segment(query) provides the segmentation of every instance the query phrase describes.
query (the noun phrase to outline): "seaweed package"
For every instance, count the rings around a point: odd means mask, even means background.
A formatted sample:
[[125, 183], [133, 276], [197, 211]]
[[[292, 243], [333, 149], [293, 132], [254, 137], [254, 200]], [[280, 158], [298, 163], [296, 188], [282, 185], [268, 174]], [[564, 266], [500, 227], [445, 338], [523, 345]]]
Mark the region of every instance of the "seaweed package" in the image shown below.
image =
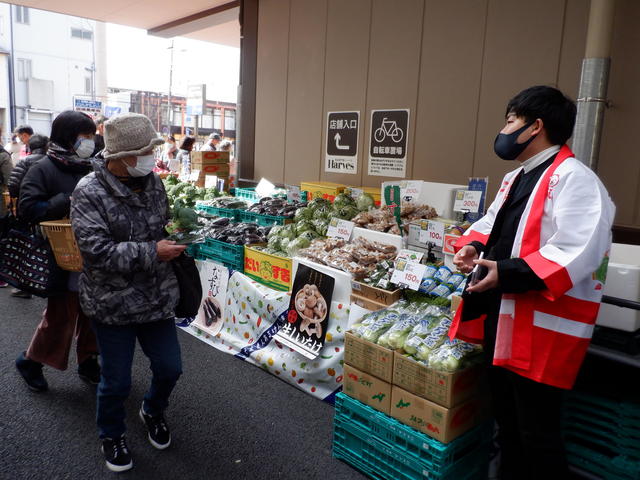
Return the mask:
[[448, 317], [441, 317], [430, 333], [422, 341], [417, 348], [416, 357], [421, 360], [428, 361], [430, 353], [440, 346], [445, 341], [451, 325], [451, 319]]
[[402, 348], [408, 335], [420, 320], [420, 317], [416, 315], [408, 313], [402, 313], [397, 322], [392, 326], [383, 334], [379, 338], [377, 343], [382, 346], [395, 350]]

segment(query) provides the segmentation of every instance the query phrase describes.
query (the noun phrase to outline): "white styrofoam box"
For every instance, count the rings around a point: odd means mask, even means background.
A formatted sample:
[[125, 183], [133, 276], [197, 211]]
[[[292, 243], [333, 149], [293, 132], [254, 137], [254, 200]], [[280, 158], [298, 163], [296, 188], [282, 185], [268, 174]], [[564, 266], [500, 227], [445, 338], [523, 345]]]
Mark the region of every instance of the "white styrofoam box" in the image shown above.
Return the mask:
[[[606, 282], [604, 288], [604, 295], [635, 301], [640, 301], [640, 245], [612, 244]], [[615, 306], [602, 303], [596, 324], [603, 326], [631, 332], [640, 329], [640, 311]]]
[[354, 227], [352, 235], [352, 240], [362, 237], [367, 240], [374, 241], [384, 244], [394, 246], [398, 251], [404, 248], [404, 240], [400, 235], [396, 235], [383, 232], [380, 232], [359, 227]]
[[345, 304], [349, 304], [352, 291], [351, 283], [352, 279], [351, 274], [323, 265], [314, 262], [308, 259], [299, 257], [294, 257], [292, 270], [293, 280], [295, 278], [299, 264], [302, 264], [328, 275], [335, 279], [332, 301]]
[[[429, 205], [435, 209], [440, 217], [446, 218], [450, 218], [454, 216], [453, 205], [456, 191], [469, 189], [467, 185], [448, 184], [433, 182], [423, 182], [421, 192], [419, 197], [416, 203]], [[384, 187], [388, 185], [400, 185], [400, 181], [393, 181], [391, 182], [383, 182], [381, 189], [382, 193], [382, 204], [385, 205], [384, 194]]]
[[354, 303], [352, 303], [350, 307], [350, 312], [348, 320], [348, 328], [349, 330], [353, 324], [359, 323], [363, 316], [371, 312], [370, 311]]

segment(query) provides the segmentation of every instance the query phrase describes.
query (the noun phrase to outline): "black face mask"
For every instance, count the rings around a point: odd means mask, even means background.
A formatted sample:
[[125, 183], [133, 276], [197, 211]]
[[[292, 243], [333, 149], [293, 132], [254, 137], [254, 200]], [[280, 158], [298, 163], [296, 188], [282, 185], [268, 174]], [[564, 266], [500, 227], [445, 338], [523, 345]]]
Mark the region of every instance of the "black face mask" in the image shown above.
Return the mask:
[[494, 143], [494, 150], [497, 156], [505, 160], [515, 160], [537, 136], [535, 135], [531, 136], [528, 140], [523, 143], [517, 143], [517, 140], [520, 134], [535, 122], [535, 120], [525, 125], [519, 129], [509, 134], [499, 133], [496, 137]]

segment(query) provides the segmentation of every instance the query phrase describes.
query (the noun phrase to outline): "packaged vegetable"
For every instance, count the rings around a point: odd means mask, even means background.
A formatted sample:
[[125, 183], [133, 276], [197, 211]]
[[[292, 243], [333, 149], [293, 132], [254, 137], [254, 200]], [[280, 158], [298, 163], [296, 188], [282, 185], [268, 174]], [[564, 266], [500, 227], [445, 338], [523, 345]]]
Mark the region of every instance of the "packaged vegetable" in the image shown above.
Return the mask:
[[428, 361], [429, 356], [433, 350], [434, 350], [442, 344], [447, 336], [451, 323], [451, 319], [447, 317], [442, 317], [433, 328], [427, 337], [425, 337], [418, 347], [415, 355], [419, 360]]
[[449, 278], [452, 274], [451, 270], [447, 267], [445, 266], [441, 266], [436, 273], [435, 272], [434, 279], [439, 283], [445, 283]]
[[366, 193], [362, 193], [356, 200], [356, 206], [359, 211], [367, 211], [370, 209], [375, 207], [375, 202], [373, 198], [370, 194]]
[[429, 355], [428, 364], [431, 368], [447, 372], [454, 372], [464, 368], [474, 361], [479, 360], [478, 354], [482, 352], [481, 346], [461, 341], [457, 339], [451, 340], [447, 339], [441, 346], [436, 349]]
[[407, 313], [405, 313], [400, 315], [399, 320], [378, 339], [378, 344], [387, 348], [395, 350], [402, 348], [408, 335], [413, 328], [420, 320], [419, 316]]

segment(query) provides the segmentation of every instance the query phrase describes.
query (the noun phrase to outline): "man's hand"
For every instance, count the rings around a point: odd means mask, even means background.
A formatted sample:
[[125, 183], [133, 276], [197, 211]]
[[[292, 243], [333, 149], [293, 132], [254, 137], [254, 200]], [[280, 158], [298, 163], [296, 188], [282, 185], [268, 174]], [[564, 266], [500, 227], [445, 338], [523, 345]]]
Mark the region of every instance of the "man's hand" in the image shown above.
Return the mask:
[[467, 286], [467, 291], [473, 293], [479, 293], [498, 287], [498, 270], [496, 261], [483, 259], [479, 260], [474, 260], [473, 263], [487, 268], [487, 275], [481, 280], [475, 284]]
[[478, 254], [476, 248], [470, 245], [465, 245], [459, 252], [455, 254], [453, 261], [454, 264], [458, 269], [461, 273], [467, 274], [471, 272], [475, 265], [474, 260], [478, 258]]
[[176, 245], [176, 241], [162, 240], [157, 242], [157, 256], [160, 261], [167, 262], [172, 260], [180, 255], [187, 247], [186, 245]]

